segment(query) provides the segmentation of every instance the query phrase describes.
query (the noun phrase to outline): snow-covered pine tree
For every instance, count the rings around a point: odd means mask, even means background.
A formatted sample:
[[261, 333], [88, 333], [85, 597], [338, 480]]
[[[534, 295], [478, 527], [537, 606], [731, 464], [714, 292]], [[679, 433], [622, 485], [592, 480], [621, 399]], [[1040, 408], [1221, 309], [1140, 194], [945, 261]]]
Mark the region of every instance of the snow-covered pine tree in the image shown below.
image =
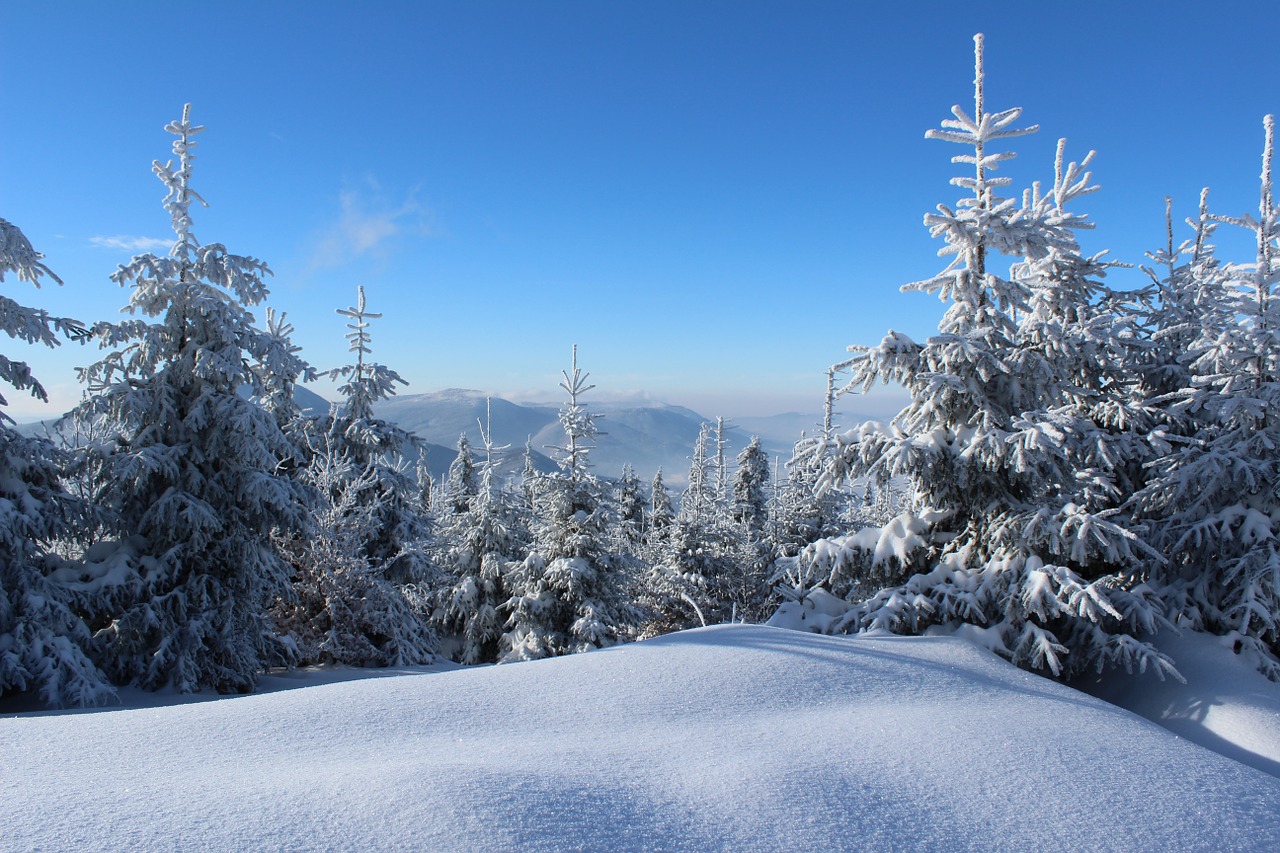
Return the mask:
[[297, 377], [306, 367], [277, 336], [257, 328], [248, 309], [267, 298], [265, 262], [231, 253], [221, 243], [201, 244], [192, 230], [191, 205], [203, 201], [190, 184], [198, 126], [191, 125], [189, 104], [178, 121], [167, 124], [179, 164], [154, 162], [154, 171], [168, 191], [164, 204], [177, 237], [168, 257], [140, 254], [110, 277], [120, 286], [133, 285], [128, 309], [136, 318], [93, 326], [103, 348], [120, 347], [81, 373], [92, 394], [76, 411], [79, 418], [119, 424], [118, 439], [85, 450], [98, 473], [96, 503], [113, 514], [121, 554], [129, 558], [138, 592], [119, 611], [96, 615], [106, 622], [95, 638], [102, 665], [115, 681], [155, 689], [168, 685], [183, 692], [212, 688], [222, 692], [251, 690], [272, 642], [262, 615], [276, 598], [288, 594], [288, 567], [272, 543], [272, 530], [302, 523], [298, 487], [279, 469], [295, 450], [270, 412], [241, 394], [243, 387], [260, 396], [269, 393], [263, 377], [273, 370]]
[[510, 614], [502, 640], [507, 661], [542, 658], [607, 646], [630, 638], [639, 614], [630, 600], [629, 566], [622, 556], [608, 549], [609, 515], [602, 484], [591, 472], [587, 455], [598, 432], [594, 418], [580, 398], [595, 386], [587, 384], [588, 376], [577, 367], [577, 346], [573, 347], [572, 371], [566, 371], [561, 386], [570, 397], [559, 418], [567, 439], [564, 446], [553, 447], [560, 470], [539, 479], [531, 552], [524, 561], [512, 567], [512, 596], [507, 605]]
[[449, 467], [446, 487], [453, 514], [461, 517], [467, 513], [478, 490], [475, 473], [475, 466], [470, 443], [464, 432], [460, 434], [457, 443], [457, 455]]
[[1175, 403], [1192, 384], [1192, 364], [1199, 356], [1198, 348], [1217, 338], [1219, 329], [1211, 328], [1217, 317], [1212, 307], [1225, 284], [1224, 273], [1215, 256], [1215, 249], [1210, 241], [1217, 225], [1207, 211], [1208, 188], [1201, 192], [1198, 218], [1186, 220], [1194, 231], [1194, 239], [1175, 244], [1172, 199], [1166, 196], [1166, 246], [1146, 254], [1153, 264], [1141, 267], [1151, 281], [1150, 286], [1135, 294], [1130, 311], [1141, 325], [1136, 351], [1128, 361], [1135, 366], [1141, 382], [1138, 392], [1166, 411], [1182, 408]]
[[[50, 441], [18, 434], [4, 408], [8, 402], [0, 393], [0, 696], [33, 690], [49, 706], [101, 704], [114, 694], [108, 682], [83, 651], [90, 641], [90, 630], [68, 604], [66, 590], [52, 575], [64, 564], [53, 551], [58, 541], [71, 535], [88, 517], [88, 507], [65, 490], [60, 479], [65, 457]], [[0, 293], [0, 331], [32, 345], [59, 346], [59, 333], [78, 339], [86, 333], [81, 323], [22, 305]], [[18, 227], [0, 218], [0, 284], [7, 275], [38, 287], [43, 276], [61, 284]], [[0, 355], [0, 380], [43, 401], [48, 395], [26, 363]]]
[[520, 483], [521, 512], [527, 516], [532, 516], [535, 498], [540, 489], [539, 483], [542, 475], [537, 469], [534, 459], [531, 439], [527, 439], [523, 455], [523, 466]]
[[379, 506], [366, 498], [377, 491], [381, 476], [373, 459], [358, 467], [350, 458], [338, 433], [323, 431], [314, 436], [309, 463], [299, 471], [299, 478], [315, 493], [308, 505], [309, 519], [303, 535], [280, 536], [280, 547], [293, 565], [292, 595], [279, 599], [270, 613], [289, 640], [293, 658], [300, 664], [334, 663], [352, 666], [412, 665], [432, 662], [435, 640], [414, 598], [370, 563], [366, 542], [379, 536]]
[[361, 477], [367, 468], [375, 473], [374, 481], [360, 491], [357, 499], [361, 505], [371, 507], [376, 523], [362, 528], [365, 532], [364, 549], [371, 566], [396, 581], [408, 583], [418, 580], [425, 568], [420, 546], [426, 535], [425, 520], [417, 508], [416, 492], [419, 486], [406, 473], [402, 453], [415, 440], [408, 432], [374, 414], [374, 405], [395, 395], [395, 385], [407, 383], [395, 370], [365, 358], [372, 353], [368, 322], [383, 315], [367, 311], [364, 288], [360, 285], [356, 305], [336, 312], [350, 319], [348, 330], [349, 351], [356, 354], [355, 363], [330, 370], [326, 375], [343, 383], [337, 389], [345, 400], [319, 422], [318, 429], [330, 435], [326, 443], [340, 457], [351, 461], [350, 471]]
[[681, 497], [680, 506], [680, 517], [700, 525], [708, 523], [719, 510], [721, 494], [718, 492], [714, 458], [710, 451], [712, 434], [710, 422], [703, 422], [690, 459], [690, 466], [687, 485]]
[[486, 423], [480, 424], [484, 455], [480, 473], [480, 484], [465, 510], [456, 515], [444, 535], [449, 549], [445, 557], [446, 586], [441, 590], [434, 618], [451, 658], [463, 664], [493, 663], [498, 660], [504, 619], [501, 610], [512, 594], [507, 581], [508, 565], [522, 558], [528, 544], [528, 527], [513, 497], [504, 490], [498, 480], [495, 453], [508, 448], [493, 446], [491, 420], [486, 402]]
[[752, 436], [750, 443], [739, 453], [733, 483], [732, 521], [736, 529], [731, 539], [730, 558], [735, 568], [733, 579], [728, 588], [732, 616], [740, 620], [761, 621], [777, 606], [769, 582], [776, 554], [769, 529], [769, 463], [758, 436]]
[[715, 463], [716, 477], [716, 490], [720, 500], [727, 504], [730, 499], [729, 488], [730, 476], [726, 455], [726, 450], [728, 443], [727, 431], [734, 427], [723, 416], [717, 416], [716, 421], [715, 443], [716, 449]]
[[643, 542], [647, 531], [648, 507], [641, 483], [630, 464], [625, 464], [621, 477], [616, 485], [616, 499], [618, 522], [616, 529], [618, 533], [617, 550], [627, 553], [634, 553]]
[[[1153, 540], [1170, 559], [1164, 574], [1180, 620], [1194, 628], [1226, 635], [1270, 678], [1280, 680], [1280, 488], [1280, 352], [1280, 215], [1273, 189], [1274, 116], [1266, 116], [1259, 217], [1212, 217], [1217, 221], [1244, 227], [1255, 236], [1256, 259], [1248, 264], [1193, 263], [1185, 286], [1187, 301], [1198, 302], [1199, 334], [1190, 351], [1197, 356], [1190, 366], [1192, 385], [1182, 396], [1181, 407], [1196, 418], [1197, 432], [1154, 465], [1154, 480], [1135, 500], [1153, 527]], [[1208, 229], [1200, 226], [1197, 244]]]
[[[1018, 203], [997, 194], [1009, 181], [989, 174], [1014, 154], [994, 150], [995, 143], [1036, 130], [1014, 127], [1022, 110], [984, 111], [983, 41], [975, 36], [975, 108], [972, 117], [960, 106], [930, 137], [973, 147], [952, 161], [972, 165], [973, 175], [952, 180], [972, 193], [954, 210], [942, 204], [924, 220], [954, 261], [938, 275], [902, 289], [937, 294], [950, 303], [935, 335], [922, 344], [893, 331], [876, 347], [854, 347], [848, 391], [894, 381], [906, 387], [913, 400], [887, 427], [871, 423], [834, 437], [828, 484], [869, 476], [883, 485], [898, 477], [911, 484], [913, 509], [879, 530], [867, 529], [833, 542], [816, 542], [800, 560], [829, 559], [833, 570], [887, 587], [854, 607], [838, 628], [919, 632], [932, 625], [972, 625], [990, 647], [1020, 664], [1062, 675], [1112, 665], [1170, 670], [1170, 661], [1135, 635], [1156, 629], [1160, 617], [1150, 589], [1141, 584], [1141, 564], [1152, 556], [1117, 514], [1139, 425], [1126, 423], [1125, 386], [1116, 377], [1115, 333], [1095, 305], [1106, 263], [1082, 255], [1072, 232], [1087, 224], [1064, 203], [1093, 189], [1081, 164], [1063, 164], [1061, 149], [1053, 189], [1047, 195], [1034, 188]], [[995, 268], [1001, 254], [1014, 263], [1007, 277]]]
[[662, 536], [674, 519], [674, 510], [672, 500], [662, 477], [661, 469], [659, 467], [650, 486], [650, 498], [648, 540], [651, 544], [656, 539]]
[[713, 434], [710, 422], [703, 422], [690, 461], [689, 484], [681, 499], [680, 512], [668, 528], [645, 576], [642, 598], [650, 617], [644, 633], [652, 635], [726, 621], [732, 616], [732, 588], [739, 572], [732, 556], [735, 534], [726, 503], [718, 487], [716, 456], [711, 451]]
[[737, 469], [733, 483], [733, 518], [757, 535], [763, 530], [767, 520], [767, 492], [770, 475], [768, 461], [758, 436], [752, 436], [750, 443], [742, 450], [737, 458]]

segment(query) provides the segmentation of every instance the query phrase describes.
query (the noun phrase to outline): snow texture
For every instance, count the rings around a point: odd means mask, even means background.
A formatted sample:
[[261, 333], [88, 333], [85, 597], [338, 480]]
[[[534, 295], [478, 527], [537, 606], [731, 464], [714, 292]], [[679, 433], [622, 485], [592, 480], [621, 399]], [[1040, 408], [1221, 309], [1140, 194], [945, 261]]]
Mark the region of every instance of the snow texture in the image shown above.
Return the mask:
[[965, 849], [1280, 850], [1280, 780], [1204, 749], [1114, 706], [1028, 673], [956, 638], [831, 637], [760, 626], [733, 625], [694, 630], [582, 655], [462, 671], [384, 677], [167, 707], [0, 718], [0, 793], [6, 812], [0, 846], [7, 849], [644, 850]]

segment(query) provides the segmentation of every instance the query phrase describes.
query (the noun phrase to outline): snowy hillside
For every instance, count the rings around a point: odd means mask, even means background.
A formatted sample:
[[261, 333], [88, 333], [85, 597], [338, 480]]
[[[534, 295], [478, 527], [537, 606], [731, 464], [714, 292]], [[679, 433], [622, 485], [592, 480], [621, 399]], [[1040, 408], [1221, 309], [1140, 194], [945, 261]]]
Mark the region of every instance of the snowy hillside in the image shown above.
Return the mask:
[[807, 849], [1280, 850], [1280, 780], [1192, 744], [1137, 716], [1026, 672], [953, 638], [832, 638], [761, 626], [721, 626], [581, 655], [491, 668], [379, 677], [193, 704], [0, 718], [0, 794], [5, 802], [4, 849], [802, 850]]

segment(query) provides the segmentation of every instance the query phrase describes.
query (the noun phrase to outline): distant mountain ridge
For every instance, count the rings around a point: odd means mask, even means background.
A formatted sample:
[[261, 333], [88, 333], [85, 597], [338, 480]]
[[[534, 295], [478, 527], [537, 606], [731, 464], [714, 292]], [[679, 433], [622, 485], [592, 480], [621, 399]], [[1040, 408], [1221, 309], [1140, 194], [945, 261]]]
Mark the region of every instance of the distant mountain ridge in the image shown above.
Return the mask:
[[[435, 445], [454, 446], [462, 433], [475, 448], [481, 444], [479, 425], [485, 418], [487, 399], [491, 413], [494, 443], [522, 450], [527, 441], [535, 451], [554, 456], [548, 449], [563, 444], [564, 436], [558, 418], [560, 405], [547, 403], [518, 403], [466, 389], [448, 389], [437, 392], [398, 396], [377, 405], [375, 413]], [[589, 457], [598, 475], [617, 478], [626, 464], [632, 465], [639, 477], [648, 480], [661, 467], [666, 481], [678, 485], [686, 480], [690, 457], [703, 422], [715, 421], [685, 407], [656, 403], [593, 402], [586, 400], [588, 410], [598, 415], [597, 425], [601, 433]], [[789, 456], [797, 435], [791, 436], [761, 433], [762, 444], [768, 453]], [[756, 433], [737, 426], [727, 432], [726, 454], [732, 461]]]
[[[377, 405], [374, 413], [415, 435], [433, 478], [443, 478], [455, 457], [458, 437], [465, 433], [478, 462], [484, 450], [479, 427], [486, 417], [486, 403], [491, 414], [492, 432], [500, 471], [503, 477], [516, 477], [523, 469], [526, 442], [532, 448], [535, 467], [542, 472], [556, 470], [553, 448], [563, 444], [564, 436], [558, 417], [562, 402], [515, 402], [474, 390], [451, 388], [440, 391], [396, 396]], [[656, 402], [592, 402], [588, 397], [584, 404], [596, 415], [601, 434], [589, 457], [597, 474], [608, 479], [620, 476], [624, 465], [631, 464], [639, 477], [648, 481], [660, 467], [666, 482], [677, 487], [687, 482], [689, 463], [702, 424], [714, 420], [686, 407]], [[768, 455], [788, 460], [801, 433], [812, 434], [821, 427], [821, 415], [792, 412], [770, 416], [729, 418], [726, 451], [730, 464], [756, 434]], [[296, 387], [294, 396], [305, 415], [320, 416], [335, 405], [306, 387]], [[56, 420], [20, 425], [25, 434], [40, 434]], [[861, 418], [837, 417], [837, 425], [846, 428], [857, 423]], [[409, 462], [415, 462], [419, 454], [411, 451]]]

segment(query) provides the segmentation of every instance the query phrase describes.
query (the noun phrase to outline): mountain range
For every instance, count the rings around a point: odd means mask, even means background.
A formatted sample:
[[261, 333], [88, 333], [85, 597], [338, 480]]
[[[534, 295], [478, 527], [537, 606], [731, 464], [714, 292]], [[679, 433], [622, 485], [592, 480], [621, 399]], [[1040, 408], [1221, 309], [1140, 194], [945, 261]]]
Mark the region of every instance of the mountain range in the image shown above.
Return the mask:
[[[458, 438], [465, 433], [477, 462], [483, 455], [482, 423], [490, 423], [498, 470], [503, 477], [515, 477], [523, 470], [525, 445], [531, 448], [535, 467], [542, 472], [556, 470], [555, 448], [565, 442], [558, 416], [563, 403], [515, 402], [474, 390], [448, 389], [436, 392], [396, 396], [377, 405], [375, 414], [416, 435], [418, 450], [409, 454], [413, 463], [422, 454], [434, 478], [443, 478], [455, 457]], [[600, 432], [589, 458], [598, 476], [616, 479], [628, 463], [646, 483], [661, 468], [665, 482], [678, 488], [687, 482], [689, 464], [702, 424], [714, 420], [688, 408], [657, 402], [586, 402], [588, 410], [595, 414]], [[802, 433], [812, 434], [821, 422], [821, 414], [791, 412], [770, 416], [726, 419], [726, 456], [731, 462], [756, 434], [768, 456], [786, 461]], [[296, 388], [296, 398], [305, 415], [319, 415], [328, 411], [332, 403], [304, 386]], [[21, 431], [34, 435], [53, 425], [53, 421], [22, 425]], [[849, 426], [862, 418], [845, 417], [840, 422]]]

